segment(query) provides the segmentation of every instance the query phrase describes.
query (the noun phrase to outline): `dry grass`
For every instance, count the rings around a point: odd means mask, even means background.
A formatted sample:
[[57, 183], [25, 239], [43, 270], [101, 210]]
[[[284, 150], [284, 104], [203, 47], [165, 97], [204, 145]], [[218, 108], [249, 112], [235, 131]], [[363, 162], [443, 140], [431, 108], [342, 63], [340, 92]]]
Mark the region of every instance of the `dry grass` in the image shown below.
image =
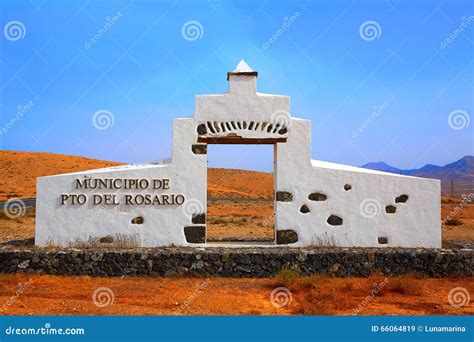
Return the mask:
[[301, 276], [301, 273], [299, 268], [292, 268], [288, 265], [285, 265], [275, 276], [276, 286], [283, 286], [291, 289], [292, 287], [298, 280]]
[[[259, 315], [302, 315], [351, 315], [355, 314], [368, 315], [474, 315], [474, 307], [472, 302], [460, 308], [453, 308], [448, 301], [448, 292], [455, 287], [463, 287], [472, 295], [474, 291], [474, 278], [451, 278], [437, 279], [408, 276], [389, 278], [374, 276], [367, 278], [337, 278], [323, 275], [307, 277], [300, 276], [290, 283], [292, 301], [286, 306], [278, 308], [272, 305], [270, 294], [278, 282], [274, 279], [200, 278], [153, 278], [149, 277], [107, 278], [75, 277], [15, 274], [4, 275], [0, 274], [0, 314], [69, 315], [173, 315], [177, 314], [196, 315]], [[101, 309], [92, 303], [92, 295], [98, 287], [108, 287], [114, 292], [114, 303]], [[31, 279], [31, 285], [10, 305], [4, 306], [18, 288], [20, 283], [24, 283]], [[381, 284], [385, 284], [380, 292], [374, 295], [374, 289]], [[205, 284], [204, 290], [196, 294], [196, 290]]]
[[422, 294], [423, 288], [421, 283], [417, 280], [405, 277], [397, 277], [391, 279], [387, 286], [387, 290], [393, 293], [396, 293], [404, 295], [410, 295], [417, 296]]
[[449, 219], [443, 222], [447, 225], [450, 226], [458, 226], [463, 224], [463, 223], [460, 219], [454, 218], [453, 219]]

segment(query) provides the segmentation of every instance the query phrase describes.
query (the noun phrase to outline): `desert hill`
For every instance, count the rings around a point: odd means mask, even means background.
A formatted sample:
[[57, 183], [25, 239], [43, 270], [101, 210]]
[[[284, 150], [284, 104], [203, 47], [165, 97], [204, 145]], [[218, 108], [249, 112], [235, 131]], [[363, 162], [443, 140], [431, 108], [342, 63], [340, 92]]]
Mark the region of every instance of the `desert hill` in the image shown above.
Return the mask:
[[[120, 165], [120, 163], [67, 155], [37, 152], [0, 151], [0, 202], [13, 197], [29, 198], [36, 196], [36, 177], [81, 171], [106, 167]], [[273, 188], [273, 177], [271, 173], [229, 169], [214, 169], [210, 168], [208, 172], [208, 196], [213, 197], [238, 197], [261, 198], [272, 198]]]

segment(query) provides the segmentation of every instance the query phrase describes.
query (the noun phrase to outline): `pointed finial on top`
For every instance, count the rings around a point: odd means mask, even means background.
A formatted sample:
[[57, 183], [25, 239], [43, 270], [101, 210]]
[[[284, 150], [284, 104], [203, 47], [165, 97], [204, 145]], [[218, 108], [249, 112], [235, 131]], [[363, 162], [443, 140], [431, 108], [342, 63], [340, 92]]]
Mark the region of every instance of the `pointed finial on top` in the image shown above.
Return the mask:
[[233, 71], [227, 73], [227, 80], [229, 80], [229, 76], [233, 75], [237, 75], [258, 76], [258, 72], [254, 71], [242, 58], [238, 64]]
[[234, 72], [253, 72], [253, 71], [249, 65], [242, 59], [240, 61], [233, 71]]

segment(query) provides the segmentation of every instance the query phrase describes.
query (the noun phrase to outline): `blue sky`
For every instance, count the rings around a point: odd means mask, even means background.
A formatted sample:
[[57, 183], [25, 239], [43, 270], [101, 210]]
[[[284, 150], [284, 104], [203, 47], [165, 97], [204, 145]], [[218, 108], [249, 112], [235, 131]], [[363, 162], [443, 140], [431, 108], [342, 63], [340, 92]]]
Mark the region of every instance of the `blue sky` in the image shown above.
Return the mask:
[[[258, 91], [291, 96], [291, 112], [293, 116], [312, 120], [312, 158], [354, 165], [381, 160], [400, 168], [416, 168], [428, 163], [445, 164], [474, 152], [474, 123], [470, 122], [474, 111], [474, 10], [472, 1], [451, 0], [447, 1], [219, 1], [41, 1], [2, 0], [0, 18], [3, 34], [0, 38], [0, 149], [62, 153], [125, 162], [144, 162], [169, 157], [171, 152], [172, 118], [192, 116], [195, 95], [227, 91], [226, 74], [242, 59], [259, 72]], [[270, 147], [213, 147], [209, 153], [210, 166], [271, 169], [273, 155]], [[114, 125], [104, 130], [95, 129], [92, 120], [94, 113], [104, 109], [113, 113]], [[182, 27], [192, 20], [202, 27], [197, 37], [183, 36]], [[108, 18], [111, 25], [94, 43], [87, 44], [106, 25]], [[277, 33], [284, 25], [285, 19], [292, 21], [284, 30]], [[20, 32], [19, 37], [11, 27], [16, 25]], [[18, 115], [18, 106], [28, 107]]]

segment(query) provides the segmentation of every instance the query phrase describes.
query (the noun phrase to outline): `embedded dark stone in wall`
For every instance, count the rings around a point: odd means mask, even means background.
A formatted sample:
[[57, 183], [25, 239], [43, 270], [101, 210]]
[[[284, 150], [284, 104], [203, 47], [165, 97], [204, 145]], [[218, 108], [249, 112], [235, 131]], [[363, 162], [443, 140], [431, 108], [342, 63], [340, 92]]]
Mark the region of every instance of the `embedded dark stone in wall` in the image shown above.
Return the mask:
[[338, 216], [334, 215], [332, 215], [327, 219], [327, 223], [334, 226], [341, 225], [342, 225], [343, 221], [343, 219]]
[[205, 124], [200, 124], [199, 126], [198, 124], [197, 131], [199, 135], [203, 135], [207, 133], [207, 129]]
[[189, 227], [184, 227], [184, 232], [186, 240], [189, 243], [205, 243], [205, 226], [187, 226]]
[[345, 184], [344, 186], [344, 190], [347, 191], [352, 189], [352, 186], [349, 184]]
[[277, 132], [281, 135], [285, 134], [287, 133], [287, 129], [288, 128], [284, 127], [282, 128]]
[[385, 209], [386, 211], [386, 213], [392, 214], [396, 212], [396, 207], [392, 205], [387, 205]]
[[307, 205], [305, 205], [305, 204], [301, 206], [300, 211], [302, 213], [309, 213], [310, 211], [310, 210]]
[[138, 217], [136, 217], [131, 220], [131, 223], [134, 224], [143, 224], [144, 222], [144, 218], [140, 216]]
[[192, 217], [192, 223], [195, 224], [205, 224], [206, 219], [206, 215], [204, 214], [193, 214]]
[[277, 244], [289, 244], [294, 243], [298, 241], [298, 237], [297, 233], [293, 230], [278, 230], [277, 233]]
[[401, 195], [397, 197], [396, 196], [395, 203], [406, 203], [408, 199], [408, 195], [404, 194]]
[[102, 243], [113, 243], [113, 239], [114, 240], [112, 236], [105, 236], [107, 237], [103, 237], [99, 239], [99, 242]]
[[316, 201], [325, 201], [327, 199], [327, 195], [321, 193], [315, 192], [316, 193], [311, 193], [308, 197], [309, 200]]
[[194, 154], [207, 154], [207, 144], [193, 144], [192, 146], [192, 150]]
[[290, 193], [289, 192], [277, 191], [276, 194], [276, 201], [285, 202], [291, 202], [293, 199], [293, 195]]
[[381, 244], [388, 244], [388, 240], [387, 237], [378, 237], [378, 243]]

